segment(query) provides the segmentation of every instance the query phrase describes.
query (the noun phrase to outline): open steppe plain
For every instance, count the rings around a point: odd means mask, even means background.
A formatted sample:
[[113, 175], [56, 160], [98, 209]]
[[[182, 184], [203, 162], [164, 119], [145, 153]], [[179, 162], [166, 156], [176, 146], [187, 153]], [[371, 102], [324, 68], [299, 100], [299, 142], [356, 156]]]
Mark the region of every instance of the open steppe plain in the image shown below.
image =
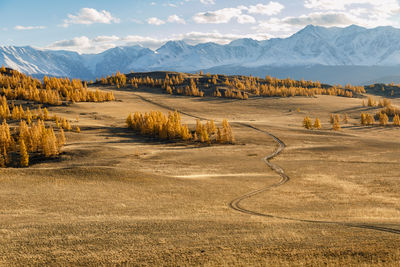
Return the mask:
[[[196, 98], [166, 95], [151, 91], [137, 91], [129, 89], [100, 88], [113, 91], [118, 101], [107, 103], [79, 103], [68, 106], [49, 108], [50, 112], [75, 120], [83, 132], [67, 134], [67, 144], [60, 159], [35, 164], [28, 169], [0, 169], [0, 264], [5, 266], [14, 265], [145, 265], [266, 266], [322, 266], [399, 266], [400, 255], [400, 129], [391, 127], [360, 127], [359, 122], [360, 112], [375, 112], [372, 108], [362, 107], [362, 99], [329, 96], [281, 98], [252, 98], [245, 101], [209, 98]], [[169, 109], [181, 111], [183, 121], [194, 127], [196, 117], [215, 119], [218, 125], [225, 117], [231, 123], [236, 139], [236, 145], [206, 146], [182, 143], [157, 141], [137, 135], [125, 127], [125, 119], [130, 112], [158, 110], [168, 113]], [[270, 161], [284, 170], [290, 180], [239, 202], [242, 208], [266, 215], [260, 216], [240, 212], [229, 207], [231, 201], [249, 192], [277, 184], [281, 179], [279, 174], [267, 166], [263, 158], [273, 153], [279, 146], [274, 139], [263, 131], [271, 133], [286, 144], [286, 150]], [[348, 114], [351, 121], [338, 132], [331, 131], [329, 120], [330, 113]], [[319, 117], [322, 122], [322, 130], [306, 130], [301, 126], [304, 116]], [[393, 100], [393, 105], [399, 105], [400, 101]], [[260, 131], [243, 125], [251, 125]]]

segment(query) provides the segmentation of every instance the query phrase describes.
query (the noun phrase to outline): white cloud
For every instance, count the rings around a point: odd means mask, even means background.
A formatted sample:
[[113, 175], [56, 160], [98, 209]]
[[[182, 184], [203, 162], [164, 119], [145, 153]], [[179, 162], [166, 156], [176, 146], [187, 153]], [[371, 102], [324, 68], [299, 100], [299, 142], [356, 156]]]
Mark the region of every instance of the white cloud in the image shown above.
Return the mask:
[[50, 45], [49, 48], [59, 49], [78, 48], [83, 49], [87, 48], [91, 46], [91, 42], [89, 38], [85, 36], [80, 36], [82, 37], [76, 37], [70, 40], [64, 40], [58, 41]]
[[261, 21], [257, 26], [252, 27], [253, 30], [260, 32], [267, 32], [280, 33], [279, 36], [281, 37], [285, 37], [290, 33], [294, 32], [296, 27], [292, 25], [283, 22], [281, 19], [277, 18], [272, 18], [270, 19], [265, 21]]
[[96, 9], [90, 8], [82, 8], [77, 15], [68, 14], [68, 19], [64, 19], [64, 24], [61, 26], [67, 27], [72, 24], [83, 24], [88, 25], [96, 23], [110, 24], [113, 23], [119, 23], [120, 21], [119, 19], [112, 16], [110, 12], [106, 11], [107, 10], [97, 11]]
[[[235, 8], [225, 8], [213, 11], [201, 12], [196, 14], [193, 19], [196, 23], [203, 24], [216, 24], [229, 23], [231, 20], [236, 19], [238, 23], [242, 24], [251, 23], [256, 23], [256, 19], [252, 16], [249, 15], [249, 14], [266, 15], [270, 16], [279, 14], [285, 7], [280, 3], [271, 1], [267, 4], [260, 4], [248, 6], [241, 5]], [[247, 12], [247, 14], [243, 14]]]
[[239, 16], [237, 16], [237, 22], [240, 24], [245, 24], [256, 23], [256, 19], [253, 17], [249, 15], [243, 14]]
[[56, 50], [65, 50], [74, 51], [80, 53], [97, 53], [102, 52], [108, 49], [116, 47], [116, 45], [121, 38], [114, 36], [99, 36], [93, 39], [89, 39], [89, 38], [85, 36], [77, 37], [70, 40], [64, 40], [58, 41], [46, 47], [47, 49]]
[[217, 24], [230, 22], [233, 18], [240, 16], [242, 14], [242, 10], [239, 8], [225, 8], [220, 10], [212, 11], [197, 13], [193, 18], [196, 23], [202, 23], [200, 24], [210, 23]]
[[112, 42], [120, 40], [120, 38], [114, 35], [112, 36], [98, 36], [92, 40], [95, 42], [101, 43], [102, 42]]
[[278, 33], [282, 38], [299, 30], [305, 26], [310, 24], [331, 27], [329, 26], [344, 27], [353, 24], [369, 28], [380, 26], [400, 26], [400, 22], [393, 16], [400, 11], [400, 4], [395, 0], [346, 0], [305, 0], [304, 6], [314, 11], [312, 12], [297, 16], [278, 18], [273, 18], [259, 22], [257, 26], [251, 29], [261, 32], [273, 32]]
[[336, 1], [328, 0], [305, 0], [304, 6], [311, 9], [330, 10], [344, 10], [349, 7], [357, 5], [368, 5], [374, 8], [374, 9], [378, 9], [382, 11], [395, 11], [399, 9], [399, 4], [397, 0], [334, 0]]
[[172, 15], [170, 16], [169, 16], [167, 21], [171, 23], [186, 24], [185, 20], [176, 15]]
[[164, 21], [160, 19], [155, 17], [150, 17], [152, 18], [147, 19], [147, 23], [153, 25], [159, 26], [165, 24], [165, 21]]
[[[365, 26], [390, 25], [390, 22], [393, 16], [399, 13], [400, 7], [399, 1], [395, 0], [338, 0], [334, 1], [328, 0], [305, 0], [304, 6], [310, 9], [326, 11], [339, 11], [346, 12], [350, 16], [357, 16], [356, 21], [358, 24], [358, 21], [363, 22]], [[394, 24], [399, 25], [398, 21]]]
[[345, 13], [341, 12], [328, 12], [324, 13], [320, 12], [317, 12], [306, 15], [304, 15], [297, 17], [288, 17], [284, 18], [281, 22], [292, 25], [300, 26], [304, 26], [312, 24], [322, 26], [345, 26], [353, 24], [356, 22], [349, 16]]
[[203, 4], [210, 5], [214, 5], [215, 4], [215, 0], [201, 0], [199, 1]]
[[24, 26], [18, 25], [13, 28], [16, 30], [35, 30], [46, 29], [46, 27], [44, 26]]
[[248, 13], [253, 14], [259, 14], [271, 16], [272, 15], [276, 15], [280, 13], [284, 8], [285, 7], [281, 4], [277, 2], [270, 2], [267, 4], [262, 4], [252, 5], [248, 7]]

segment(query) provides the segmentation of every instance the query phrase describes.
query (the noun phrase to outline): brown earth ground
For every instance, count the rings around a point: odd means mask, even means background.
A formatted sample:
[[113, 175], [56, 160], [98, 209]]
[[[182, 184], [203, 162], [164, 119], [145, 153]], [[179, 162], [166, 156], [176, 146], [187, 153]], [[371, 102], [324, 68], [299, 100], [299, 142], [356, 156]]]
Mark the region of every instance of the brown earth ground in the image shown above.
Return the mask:
[[[288, 183], [243, 201], [241, 205], [247, 209], [276, 216], [296, 219], [319, 220], [372, 225], [400, 230], [400, 128], [364, 127], [357, 126], [361, 111], [369, 110], [361, 105], [362, 100], [329, 96], [284, 98], [256, 98], [245, 101], [205, 98], [192, 98], [120, 89], [113, 92], [119, 101], [110, 103], [80, 103], [65, 107], [54, 107], [49, 111], [75, 120], [79, 116], [80, 133], [67, 133], [68, 143], [60, 160], [50, 161], [34, 165], [27, 169], [0, 169], [0, 265], [204, 265], [208, 266], [235, 265], [263, 266], [268, 265], [327, 265], [348, 266], [370, 265], [397, 266], [400, 261], [400, 235], [367, 229], [353, 228], [335, 224], [325, 224], [252, 216], [231, 209], [228, 205], [230, 201], [250, 191], [276, 183], [280, 177], [265, 165], [262, 158], [274, 151], [277, 145], [270, 136], [233, 122], [245, 122], [272, 133], [285, 142], [287, 146], [283, 153], [272, 161], [283, 168], [291, 179]], [[138, 96], [187, 113], [220, 121], [225, 118], [232, 122], [237, 144], [224, 146], [202, 146], [180, 143], [158, 142], [135, 135], [125, 127], [124, 120], [129, 113], [134, 111], [167, 110], [144, 100]], [[332, 132], [328, 121], [330, 113], [348, 114], [352, 119], [340, 132]], [[319, 117], [324, 125], [322, 130], [306, 130], [301, 127], [304, 116]], [[191, 125], [195, 124], [195, 118], [183, 114], [182, 119]]]

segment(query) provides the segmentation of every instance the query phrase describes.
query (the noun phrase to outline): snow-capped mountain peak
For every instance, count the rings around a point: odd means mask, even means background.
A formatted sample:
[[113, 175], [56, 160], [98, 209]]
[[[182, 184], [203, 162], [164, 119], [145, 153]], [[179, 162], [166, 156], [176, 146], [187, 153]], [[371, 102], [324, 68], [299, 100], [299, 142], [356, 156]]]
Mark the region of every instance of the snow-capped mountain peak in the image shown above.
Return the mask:
[[28, 74], [35, 75], [49, 75], [74, 77], [89, 79], [107, 75], [117, 71], [127, 72], [131, 70], [140, 71], [160, 70], [191, 71], [229, 66], [237, 68], [259, 68], [267, 66], [291, 67], [316, 65], [333, 66], [394, 66], [400, 65], [400, 30], [392, 27], [379, 27], [372, 29], [368, 29], [355, 25], [344, 28], [333, 27], [328, 28], [310, 25], [287, 38], [258, 41], [247, 38], [235, 40], [226, 45], [207, 43], [195, 45], [190, 45], [183, 41], [169, 41], [155, 51], [139, 46], [118, 47], [110, 49], [99, 54], [79, 54], [74, 52], [42, 50], [27, 46], [23, 47], [5, 46], [0, 46], [0, 63]]

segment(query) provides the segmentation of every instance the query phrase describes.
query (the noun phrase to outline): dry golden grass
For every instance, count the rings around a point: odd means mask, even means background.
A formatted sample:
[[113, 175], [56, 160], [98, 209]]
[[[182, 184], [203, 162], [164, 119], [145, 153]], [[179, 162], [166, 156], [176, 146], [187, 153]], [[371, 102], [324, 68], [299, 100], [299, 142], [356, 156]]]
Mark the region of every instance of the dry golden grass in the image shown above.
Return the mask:
[[[316, 98], [260, 98], [247, 101], [189, 98], [146, 92], [131, 92], [122, 89], [113, 93], [120, 102], [108, 103], [80, 103], [67, 107], [54, 107], [49, 111], [71, 119], [79, 118], [80, 134], [68, 133], [66, 147], [60, 161], [50, 161], [35, 165], [28, 169], [0, 169], [0, 265], [187, 265], [224, 266], [237, 265], [322, 266], [397, 266], [400, 260], [400, 235], [332, 224], [323, 224], [250, 216], [230, 209], [227, 204], [233, 199], [250, 191], [276, 183], [280, 177], [268, 168], [261, 159], [274, 151], [276, 144], [269, 136], [233, 122], [245, 122], [274, 133], [287, 144], [287, 149], [272, 162], [283, 167], [291, 179], [288, 183], [243, 201], [240, 205], [258, 212], [296, 219], [325, 220], [358, 224], [367, 224], [400, 229], [400, 189], [399, 176], [400, 130], [391, 128], [369, 128], [357, 126], [360, 110], [364, 110], [359, 99], [324, 96]], [[125, 117], [133, 110], [143, 112], [162, 109], [139, 98], [139, 95], [155, 102], [198, 116], [220, 120], [226, 118], [231, 122], [238, 145], [203, 147], [191, 144], [154, 142], [136, 135], [124, 127]], [[330, 131], [329, 117], [330, 113], [348, 113], [351, 123], [343, 126], [340, 132]], [[320, 117], [323, 129], [310, 131], [302, 128], [301, 123], [305, 116]], [[194, 124], [194, 118], [182, 115], [183, 122]]]

